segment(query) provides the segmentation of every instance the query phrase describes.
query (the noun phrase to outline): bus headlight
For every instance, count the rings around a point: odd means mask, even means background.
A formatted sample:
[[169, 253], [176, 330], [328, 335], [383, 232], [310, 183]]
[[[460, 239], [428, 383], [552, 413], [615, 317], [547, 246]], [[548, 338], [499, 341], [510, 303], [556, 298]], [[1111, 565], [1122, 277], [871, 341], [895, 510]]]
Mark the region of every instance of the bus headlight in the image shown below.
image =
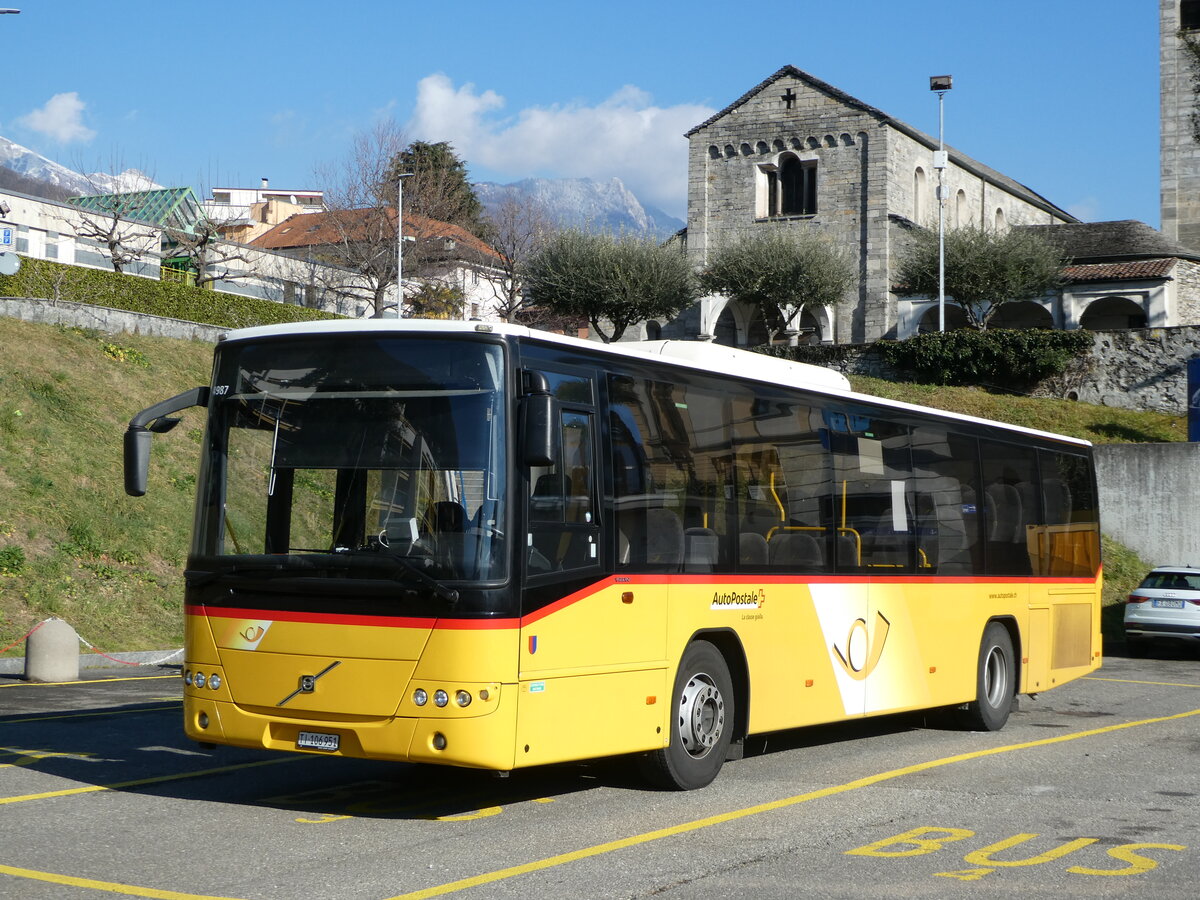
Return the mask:
[[445, 690], [439, 689], [434, 693], [434, 701], [436, 707], [443, 708], [449, 703], [449, 695]]
[[208, 678], [208, 687], [214, 691], [220, 688], [222, 681], [220, 674], [214, 673]]
[[206, 683], [206, 678], [205, 674], [201, 672], [198, 672], [194, 674], [193, 683], [196, 688], [204, 688]]
[[191, 670], [187, 670], [184, 674], [184, 680], [186, 685], [190, 687], [193, 683], [193, 674]]
[[428, 701], [428, 693], [422, 688], [417, 688], [413, 694], [413, 700], [416, 705], [420, 707], [424, 706]]
[[465, 690], [458, 690], [455, 696], [455, 700], [458, 706], [464, 708], [470, 705], [472, 698], [471, 694]]

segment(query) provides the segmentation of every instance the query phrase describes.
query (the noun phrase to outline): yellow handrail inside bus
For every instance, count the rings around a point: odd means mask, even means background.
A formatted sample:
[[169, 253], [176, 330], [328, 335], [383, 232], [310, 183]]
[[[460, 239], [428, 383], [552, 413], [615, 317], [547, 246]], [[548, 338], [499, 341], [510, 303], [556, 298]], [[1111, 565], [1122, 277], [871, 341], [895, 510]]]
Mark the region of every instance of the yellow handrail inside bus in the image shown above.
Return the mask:
[[780, 518], [781, 522], [786, 521], [786, 514], [784, 506], [779, 497], [775, 487], [775, 483], [776, 473], [772, 472], [770, 478], [769, 488], [773, 499], [774, 499], [779, 510]]

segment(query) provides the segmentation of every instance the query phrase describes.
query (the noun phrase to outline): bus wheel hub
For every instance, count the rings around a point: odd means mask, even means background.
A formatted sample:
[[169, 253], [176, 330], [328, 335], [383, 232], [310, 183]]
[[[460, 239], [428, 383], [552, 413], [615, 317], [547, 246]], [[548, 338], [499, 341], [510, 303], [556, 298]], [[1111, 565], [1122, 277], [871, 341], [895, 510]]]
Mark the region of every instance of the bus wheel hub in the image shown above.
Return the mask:
[[724, 726], [724, 699], [712, 679], [706, 674], [695, 674], [685, 685], [679, 706], [679, 732], [682, 745], [691, 756], [698, 758], [705, 756], [721, 736]]

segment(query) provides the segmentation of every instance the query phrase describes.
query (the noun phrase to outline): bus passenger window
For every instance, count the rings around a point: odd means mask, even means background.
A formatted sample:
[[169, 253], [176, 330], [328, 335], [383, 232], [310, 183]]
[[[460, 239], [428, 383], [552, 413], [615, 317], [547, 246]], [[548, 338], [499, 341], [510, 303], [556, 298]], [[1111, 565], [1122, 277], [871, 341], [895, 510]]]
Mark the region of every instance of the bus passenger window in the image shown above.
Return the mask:
[[560, 415], [554, 463], [550, 466], [532, 467], [530, 474], [529, 520], [530, 538], [528, 560], [530, 575], [598, 565], [594, 489], [595, 483], [593, 462], [591, 416], [587, 413], [563, 410]]
[[980, 441], [980, 450], [983, 478], [983, 505], [986, 573], [998, 575], [1032, 575], [1032, 568], [1027, 540], [1027, 527], [1041, 520], [1036, 454], [1034, 449], [988, 441]]

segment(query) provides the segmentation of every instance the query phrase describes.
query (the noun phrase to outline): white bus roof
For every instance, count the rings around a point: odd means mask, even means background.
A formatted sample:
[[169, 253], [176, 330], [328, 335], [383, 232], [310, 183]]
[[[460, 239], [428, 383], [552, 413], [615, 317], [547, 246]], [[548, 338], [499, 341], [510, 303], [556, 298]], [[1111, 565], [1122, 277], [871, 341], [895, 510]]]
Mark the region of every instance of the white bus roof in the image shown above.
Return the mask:
[[1019, 433], [1085, 446], [1091, 446], [1089, 441], [1054, 433], [854, 392], [845, 376], [833, 369], [786, 360], [740, 349], [705, 342], [672, 340], [602, 343], [511, 324], [399, 318], [374, 318], [370, 319], [342, 319], [260, 326], [233, 330], [222, 336], [222, 342], [253, 339], [261, 337], [398, 333], [459, 334], [495, 334], [536, 340], [568, 346], [587, 352], [661, 363], [665, 357], [675, 365], [703, 372], [736, 376], [741, 379], [812, 390], [845, 399], [971, 423], [1002, 428]]

